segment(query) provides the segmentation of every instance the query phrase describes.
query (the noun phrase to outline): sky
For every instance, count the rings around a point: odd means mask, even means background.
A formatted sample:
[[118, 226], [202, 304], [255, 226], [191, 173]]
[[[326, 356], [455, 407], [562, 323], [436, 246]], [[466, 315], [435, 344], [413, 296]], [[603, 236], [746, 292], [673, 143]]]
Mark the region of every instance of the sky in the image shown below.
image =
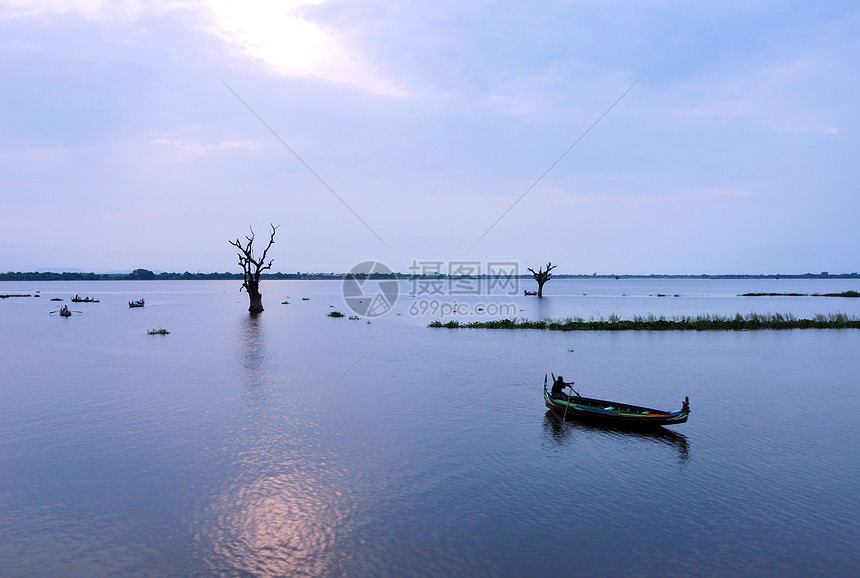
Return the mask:
[[275, 224], [274, 272], [345, 272], [361, 261], [375, 260], [402, 272], [432, 264], [515, 262], [522, 273], [551, 261], [564, 274], [778, 274], [860, 272], [860, 6], [853, 2], [645, 0], [641, 1], [287, 0], [277, 2], [209, 0], [0, 0], [0, 271], [241, 271], [232, 241], [253, 233], [260, 251]]

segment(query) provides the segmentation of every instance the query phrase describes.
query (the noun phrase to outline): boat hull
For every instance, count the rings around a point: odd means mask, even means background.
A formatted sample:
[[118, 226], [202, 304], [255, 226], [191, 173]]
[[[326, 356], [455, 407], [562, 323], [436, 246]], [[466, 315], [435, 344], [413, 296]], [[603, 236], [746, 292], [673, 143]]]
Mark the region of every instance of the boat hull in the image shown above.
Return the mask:
[[627, 427], [651, 427], [680, 424], [686, 422], [689, 414], [689, 409], [686, 401], [682, 410], [665, 411], [639, 406], [577, 396], [569, 396], [567, 400], [553, 398], [545, 387], [544, 396], [546, 406], [556, 414], [566, 420], [582, 420]]

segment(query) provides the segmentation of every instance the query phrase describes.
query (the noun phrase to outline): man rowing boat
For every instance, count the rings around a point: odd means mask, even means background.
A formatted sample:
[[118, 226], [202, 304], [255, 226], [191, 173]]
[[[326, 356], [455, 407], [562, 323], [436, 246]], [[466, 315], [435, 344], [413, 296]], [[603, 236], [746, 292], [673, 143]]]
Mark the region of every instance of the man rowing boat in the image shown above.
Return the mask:
[[556, 399], [567, 400], [569, 396], [562, 391], [564, 388], [569, 387], [576, 393], [571, 386], [574, 382], [568, 383], [564, 381], [562, 376], [560, 374], [555, 380], [552, 387], [551, 392], [551, 396]]

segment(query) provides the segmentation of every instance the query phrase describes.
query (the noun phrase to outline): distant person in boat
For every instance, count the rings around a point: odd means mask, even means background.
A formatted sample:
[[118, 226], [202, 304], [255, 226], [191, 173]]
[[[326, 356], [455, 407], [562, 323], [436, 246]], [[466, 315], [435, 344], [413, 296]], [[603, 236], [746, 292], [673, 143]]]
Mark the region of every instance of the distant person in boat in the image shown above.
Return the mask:
[[562, 391], [564, 388], [572, 386], [573, 382], [568, 383], [563, 381], [563, 377], [559, 375], [553, 384], [551, 391], [551, 396], [556, 399], [567, 400], [569, 396]]

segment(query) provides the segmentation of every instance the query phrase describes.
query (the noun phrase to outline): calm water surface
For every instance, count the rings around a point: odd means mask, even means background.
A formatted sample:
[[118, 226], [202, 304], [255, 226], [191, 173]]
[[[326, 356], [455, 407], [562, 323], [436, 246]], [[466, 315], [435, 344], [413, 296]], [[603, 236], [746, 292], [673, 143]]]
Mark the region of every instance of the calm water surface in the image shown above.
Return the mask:
[[[851, 576], [860, 568], [858, 390], [860, 330], [729, 332], [557, 332], [429, 329], [430, 315], [409, 315], [418, 300], [404, 282], [394, 311], [371, 321], [327, 318], [333, 308], [348, 314], [338, 282], [263, 282], [265, 313], [252, 319], [236, 282], [175, 282], [3, 283], [0, 293], [39, 293], [40, 297], [0, 299], [0, 575], [9, 576], [176, 575], [407, 576], [666, 575]], [[490, 304], [513, 306], [521, 318], [760, 313], [860, 313], [860, 300], [814, 297], [741, 298], [741, 292], [837, 292], [860, 289], [856, 280], [593, 280], [551, 280], [544, 300], [519, 296], [457, 297], [472, 310]], [[673, 410], [689, 395], [693, 412], [688, 423], [645, 435], [559, 422], [545, 412], [541, 389], [545, 372], [561, 373], [585, 394]], [[81, 314], [58, 319], [58, 296]], [[74, 293], [98, 297], [100, 304], [68, 303]], [[127, 301], [145, 297], [146, 308], [129, 310]], [[146, 333], [160, 326], [171, 331], [166, 337]]]

